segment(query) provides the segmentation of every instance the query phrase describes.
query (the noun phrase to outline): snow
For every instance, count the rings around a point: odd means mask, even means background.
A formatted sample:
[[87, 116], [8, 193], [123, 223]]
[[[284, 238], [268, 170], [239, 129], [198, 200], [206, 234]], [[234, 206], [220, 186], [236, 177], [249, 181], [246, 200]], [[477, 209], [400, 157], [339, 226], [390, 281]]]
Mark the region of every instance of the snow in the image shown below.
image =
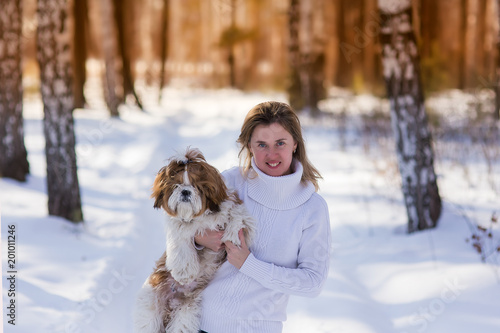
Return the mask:
[[[76, 226], [59, 218], [47, 216], [44, 143], [41, 104], [37, 98], [25, 102], [25, 132], [31, 172], [26, 184], [0, 178], [2, 275], [4, 332], [124, 332], [132, 332], [131, 316], [135, 295], [165, 247], [163, 228], [165, 213], [153, 209], [150, 189], [155, 175], [169, 157], [189, 146], [199, 148], [211, 163], [221, 171], [238, 164], [236, 140], [246, 112], [257, 103], [268, 100], [287, 101], [280, 93], [244, 93], [233, 90], [209, 91], [165, 88], [162, 107], [155, 105], [156, 96], [145, 88], [141, 93], [153, 95], [145, 100], [147, 112], [141, 112], [132, 107], [122, 107], [120, 119], [109, 119], [100, 102], [93, 102], [93, 108], [75, 110], [79, 175], [85, 224]], [[291, 297], [284, 332], [387, 333], [498, 332], [500, 328], [500, 279], [499, 254], [493, 250], [500, 244], [500, 228], [490, 221], [493, 213], [499, 211], [500, 161], [479, 159], [446, 155], [446, 146], [441, 147], [436, 166], [440, 190], [444, 200], [443, 215], [436, 229], [406, 235], [406, 215], [391, 140], [386, 137], [368, 138], [361, 137], [360, 120], [372, 109], [384, 109], [387, 105], [367, 95], [323, 103], [341, 111], [319, 120], [302, 119], [309, 157], [323, 175], [320, 192], [329, 204], [333, 242], [330, 273], [322, 294], [316, 298]], [[16, 227], [16, 326], [10, 325], [6, 307], [12, 298], [8, 298], [7, 238], [9, 225]], [[480, 240], [489, 251], [483, 261], [472, 245], [472, 233], [478, 233], [476, 223], [492, 230], [492, 238], [484, 236]], [[460, 106], [464, 99], [456, 97], [452, 102]], [[341, 122], [341, 112], [349, 118]]]

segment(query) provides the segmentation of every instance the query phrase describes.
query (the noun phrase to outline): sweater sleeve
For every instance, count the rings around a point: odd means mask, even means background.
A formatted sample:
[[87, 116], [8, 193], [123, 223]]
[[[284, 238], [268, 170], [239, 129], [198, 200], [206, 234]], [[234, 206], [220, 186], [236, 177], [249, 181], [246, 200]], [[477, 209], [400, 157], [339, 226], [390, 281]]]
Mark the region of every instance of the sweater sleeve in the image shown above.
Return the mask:
[[325, 201], [319, 196], [321, 203], [319, 208], [310, 216], [302, 232], [301, 241], [300, 241], [296, 268], [289, 268], [280, 266], [260, 260], [251, 253], [239, 271], [254, 279], [267, 288], [288, 294], [301, 296], [312, 297], [319, 295], [328, 275], [330, 257], [331, 235], [328, 208]]
[[227, 187], [230, 189], [236, 189], [241, 181], [242, 181], [242, 179], [239, 167], [233, 167], [233, 168], [223, 171], [221, 174]]

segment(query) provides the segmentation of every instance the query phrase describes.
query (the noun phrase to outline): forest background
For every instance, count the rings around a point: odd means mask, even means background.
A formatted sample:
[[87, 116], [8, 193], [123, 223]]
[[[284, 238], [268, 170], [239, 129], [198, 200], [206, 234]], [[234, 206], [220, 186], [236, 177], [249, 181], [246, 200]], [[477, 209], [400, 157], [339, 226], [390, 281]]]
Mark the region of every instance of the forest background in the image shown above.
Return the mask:
[[[103, 10], [98, 0], [75, 1], [73, 13], [70, 17], [75, 33], [72, 47], [75, 53], [75, 85], [85, 82], [85, 68], [81, 65], [88, 59], [104, 59], [107, 48], [103, 34], [117, 34], [117, 31], [106, 27], [110, 22], [118, 22], [117, 27], [124, 31], [123, 46], [115, 41], [115, 58], [117, 68], [129, 66], [132, 82], [142, 78], [149, 84], [157, 83], [160, 79], [162, 56], [166, 61], [165, 84], [210, 88], [233, 87], [246, 90], [285, 90], [288, 78], [289, 46], [288, 30], [290, 0], [148, 0], [138, 1], [128, 0], [114, 1], [116, 12]], [[428, 93], [451, 88], [466, 89], [489, 88], [494, 86], [496, 65], [498, 57], [498, 27], [497, 0], [412, 0], [414, 29], [418, 41], [424, 90]], [[378, 36], [380, 21], [376, 0], [311, 0], [302, 2], [301, 39], [304, 52], [324, 57], [321, 73], [324, 87], [338, 86], [352, 89], [356, 93], [370, 92], [383, 97], [385, 93]], [[36, 52], [36, 0], [24, 0], [23, 37], [24, 74], [28, 82], [27, 91], [39, 91]], [[166, 14], [168, 23], [164, 22]]]

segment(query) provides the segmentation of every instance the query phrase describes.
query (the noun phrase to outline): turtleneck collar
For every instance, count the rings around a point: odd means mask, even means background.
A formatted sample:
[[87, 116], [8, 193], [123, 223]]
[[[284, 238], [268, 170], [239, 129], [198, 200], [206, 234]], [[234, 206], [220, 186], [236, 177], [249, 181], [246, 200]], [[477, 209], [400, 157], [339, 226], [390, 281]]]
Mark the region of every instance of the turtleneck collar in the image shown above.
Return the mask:
[[294, 159], [292, 163], [294, 163], [294, 171], [292, 174], [276, 177], [270, 176], [262, 172], [256, 165], [253, 158], [251, 160], [252, 170], [248, 178], [248, 193], [249, 197], [261, 204], [271, 209], [284, 210], [292, 209], [301, 205], [307, 201], [315, 191], [314, 185], [310, 182], [306, 184], [301, 183], [303, 171], [303, 167], [301, 163]]

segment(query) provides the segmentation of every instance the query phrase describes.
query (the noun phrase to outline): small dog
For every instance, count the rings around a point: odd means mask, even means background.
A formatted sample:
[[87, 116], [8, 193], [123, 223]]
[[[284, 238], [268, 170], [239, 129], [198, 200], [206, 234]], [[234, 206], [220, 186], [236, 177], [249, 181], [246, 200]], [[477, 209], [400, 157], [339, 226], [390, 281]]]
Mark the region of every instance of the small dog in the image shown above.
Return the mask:
[[238, 235], [239, 229], [244, 229], [245, 240], [250, 246], [254, 233], [254, 222], [235, 192], [229, 192], [218, 170], [207, 163], [202, 153], [197, 149], [188, 148], [186, 153], [171, 159], [168, 165], [160, 169], [154, 181], [152, 197], [155, 199], [154, 208], [163, 208], [170, 217], [166, 226], [166, 251], [156, 263], [156, 267], [153, 272], [147, 279], [138, 294], [134, 316], [134, 328], [136, 333], [198, 333], [199, 327], [201, 293], [226, 258], [225, 250], [215, 252], [206, 248], [198, 251], [194, 245], [194, 236], [208, 230], [224, 230], [222, 242], [230, 241], [237, 245], [241, 245]]

